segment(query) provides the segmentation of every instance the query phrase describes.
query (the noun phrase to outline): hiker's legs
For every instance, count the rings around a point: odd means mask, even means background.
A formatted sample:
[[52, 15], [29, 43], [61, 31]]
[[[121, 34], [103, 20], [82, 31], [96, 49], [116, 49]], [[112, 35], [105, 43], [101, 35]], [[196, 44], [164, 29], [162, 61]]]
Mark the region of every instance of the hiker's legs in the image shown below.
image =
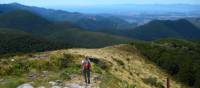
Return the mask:
[[87, 82], [87, 71], [85, 70], [83, 70], [83, 74], [85, 81], [86, 84]]
[[87, 70], [87, 76], [88, 84], [90, 84], [90, 70]]

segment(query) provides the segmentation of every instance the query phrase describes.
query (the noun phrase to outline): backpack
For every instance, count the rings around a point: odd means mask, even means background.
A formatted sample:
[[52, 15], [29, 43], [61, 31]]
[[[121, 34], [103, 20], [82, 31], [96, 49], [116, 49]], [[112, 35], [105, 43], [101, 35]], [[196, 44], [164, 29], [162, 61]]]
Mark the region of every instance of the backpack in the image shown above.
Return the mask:
[[89, 70], [91, 67], [90, 61], [89, 63], [88, 61], [84, 63], [84, 68], [85, 70]]

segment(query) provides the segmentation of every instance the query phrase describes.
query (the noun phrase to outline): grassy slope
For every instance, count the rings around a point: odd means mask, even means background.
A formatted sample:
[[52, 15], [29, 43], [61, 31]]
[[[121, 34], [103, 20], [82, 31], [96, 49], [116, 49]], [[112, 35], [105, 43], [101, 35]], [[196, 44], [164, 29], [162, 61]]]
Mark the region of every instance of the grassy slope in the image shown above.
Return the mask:
[[199, 46], [200, 48], [200, 44], [199, 42], [182, 40], [177, 40], [167, 39], [165, 40], [160, 40], [152, 42], [133, 42], [133, 45], [136, 46], [141, 53], [142, 54], [149, 60], [154, 62], [159, 66], [164, 69], [174, 77], [180, 81], [188, 85], [192, 86], [196, 88], [200, 87], [199, 82], [200, 82], [199, 75], [200, 69], [199, 71], [200, 65], [199, 67], [199, 62], [200, 54], [199, 56], [200, 51]]
[[[70, 74], [80, 74], [80, 69], [79, 64], [82, 58], [86, 56], [91, 56], [97, 58], [102, 63], [98, 64], [94, 64], [92, 74], [97, 74], [103, 77], [102, 82], [97, 85], [103, 88], [113, 88], [111, 87], [120, 88], [125, 88], [125, 86], [129, 86], [131, 88], [135, 86], [139, 88], [150, 88], [154, 87], [158, 88], [164, 86], [166, 81], [166, 77], [172, 78], [162, 70], [152, 63], [146, 60], [140, 55], [135, 47], [128, 45], [116, 45], [118, 46], [113, 46], [97, 49], [74, 49], [60, 50], [41, 53], [27, 54], [28, 55], [17, 56], [1, 59], [1, 64], [0, 69], [2, 70], [1, 75], [4, 79], [5, 84], [3, 85], [0, 81], [0, 87], [10, 86], [13, 85], [15, 86], [25, 82], [30, 82], [30, 79], [27, 79], [28, 74], [35, 72], [39, 74], [43, 74], [43, 71], [49, 71], [47, 79], [45, 78], [40, 79], [42, 76], [33, 80], [33, 85], [35, 86], [44, 85], [49, 86], [48, 81], [60, 79], [65, 81], [65, 83], [76, 81], [75, 79], [67, 79]], [[179, 83], [176, 82], [171, 79], [171, 84], [172, 88], [181, 88]], [[13, 63], [10, 59], [16, 59]], [[11, 72], [9, 72], [9, 69], [15, 69]], [[18, 68], [20, 62], [22, 67]], [[28, 66], [28, 68], [23, 68], [24, 66]], [[13, 78], [11, 77], [18, 75], [18, 76]], [[10, 74], [6, 74], [7, 71]], [[13, 79], [15, 78], [18, 80]]]

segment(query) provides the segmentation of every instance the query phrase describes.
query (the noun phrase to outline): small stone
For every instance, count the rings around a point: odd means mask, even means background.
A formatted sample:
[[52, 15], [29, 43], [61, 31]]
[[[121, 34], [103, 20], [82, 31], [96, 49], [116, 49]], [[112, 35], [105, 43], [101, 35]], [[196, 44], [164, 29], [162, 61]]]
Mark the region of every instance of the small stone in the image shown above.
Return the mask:
[[35, 88], [30, 84], [27, 83], [23, 84], [17, 87], [18, 88]]
[[4, 80], [5, 79], [0, 79], [0, 82], [3, 82]]
[[12, 62], [16, 61], [14, 60], [16, 59], [11, 59]]
[[51, 88], [62, 88], [59, 86], [54, 86]]
[[44, 77], [48, 77], [48, 71], [43, 71], [41, 76]]
[[52, 81], [50, 81], [49, 84], [52, 84], [50, 85], [55, 86], [56, 84], [56, 82]]
[[69, 88], [83, 88], [78, 84], [73, 83], [71, 84], [70, 84], [65, 85]]
[[56, 82], [58, 85], [63, 83], [62, 82], [61, 80], [60, 80], [56, 80]]

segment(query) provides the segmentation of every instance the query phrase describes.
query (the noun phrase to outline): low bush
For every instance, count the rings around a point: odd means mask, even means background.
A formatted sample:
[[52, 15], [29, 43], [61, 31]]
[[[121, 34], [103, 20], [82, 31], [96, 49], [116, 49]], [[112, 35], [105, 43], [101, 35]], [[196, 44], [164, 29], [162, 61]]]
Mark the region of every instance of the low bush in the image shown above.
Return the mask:
[[161, 82], [158, 82], [157, 78], [155, 77], [150, 77], [148, 78], [144, 78], [143, 80], [145, 83], [155, 87], [161, 88], [165, 88]]
[[66, 68], [61, 72], [60, 77], [64, 79], [69, 79], [67, 80], [71, 79], [70, 76], [70, 75], [75, 74], [76, 74], [80, 75], [81, 73], [81, 66], [79, 65], [72, 65], [74, 66], [70, 66]]
[[124, 66], [124, 62], [122, 60], [116, 59], [112, 59], [115, 61], [116, 61], [118, 65]]

